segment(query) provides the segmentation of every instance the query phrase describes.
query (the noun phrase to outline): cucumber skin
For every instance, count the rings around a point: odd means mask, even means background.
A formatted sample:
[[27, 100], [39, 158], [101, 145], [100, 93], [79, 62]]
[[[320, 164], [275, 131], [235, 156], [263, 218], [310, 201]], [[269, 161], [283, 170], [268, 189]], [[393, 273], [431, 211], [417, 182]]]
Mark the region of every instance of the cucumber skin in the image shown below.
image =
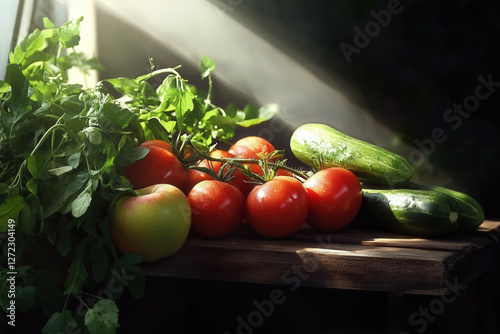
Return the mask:
[[361, 208], [357, 218], [358, 224], [369, 227], [373, 227], [394, 232], [426, 237], [433, 237], [442, 236], [453, 232], [458, 229], [458, 219], [454, 213], [453, 209], [450, 205], [450, 200], [447, 195], [432, 190], [410, 189], [363, 189], [363, 196]]
[[323, 169], [331, 167], [342, 167], [351, 170], [362, 181], [396, 187], [404, 184], [412, 178], [415, 168], [403, 157], [378, 146], [351, 137], [327, 125], [314, 123], [308, 123], [298, 127], [292, 135], [290, 145], [292, 152], [298, 159], [307, 165], [317, 169]]
[[458, 213], [458, 230], [461, 232], [468, 232], [476, 230], [482, 223], [485, 219], [485, 215], [483, 207], [475, 199], [464, 193], [447, 188], [424, 183], [420, 182], [412, 181], [405, 186], [411, 189], [417, 189], [430, 190], [442, 193], [450, 197], [450, 207]]

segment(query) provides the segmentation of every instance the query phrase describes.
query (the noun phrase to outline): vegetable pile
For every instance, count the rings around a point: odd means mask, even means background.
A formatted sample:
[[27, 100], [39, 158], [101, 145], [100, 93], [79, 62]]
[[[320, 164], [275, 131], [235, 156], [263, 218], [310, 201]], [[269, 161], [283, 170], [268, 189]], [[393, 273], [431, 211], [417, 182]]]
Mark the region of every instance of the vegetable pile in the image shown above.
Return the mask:
[[[57, 27], [44, 18], [45, 30], [35, 30], [11, 53], [5, 81], [0, 81], [0, 232], [15, 239], [15, 243], [2, 243], [1, 261], [12, 266], [0, 269], [0, 305], [7, 314], [11, 300], [7, 292], [9, 272], [16, 271], [16, 309], [20, 311], [40, 310], [48, 319], [41, 333], [63, 332], [69, 329], [84, 329], [91, 333], [113, 333], [119, 325], [116, 301], [123, 292], [123, 287], [104, 296], [96, 294], [119, 275], [133, 297], [141, 298], [145, 288], [144, 274], [139, 264], [143, 261], [155, 261], [178, 252], [191, 232], [205, 238], [216, 239], [230, 236], [244, 223], [264, 238], [284, 238], [292, 235], [306, 224], [320, 232], [335, 232], [359, 219], [370, 226], [405, 233], [431, 236], [458, 231], [472, 231], [485, 219], [481, 206], [468, 196], [448, 189], [412, 182], [413, 167], [401, 157], [376, 146], [351, 138], [326, 125], [306, 124], [297, 129], [291, 139], [291, 150], [307, 167], [301, 170], [288, 168], [282, 152], [264, 139], [252, 135], [233, 142], [236, 126], [254, 126], [274, 116], [275, 108], [267, 106], [258, 109], [249, 105], [240, 111], [232, 104], [223, 109], [211, 103], [213, 61], [203, 56], [200, 67], [202, 77], [209, 79], [206, 93], [189, 84], [175, 68], [158, 69], [137, 78], [103, 79], [94, 89], [68, 83], [68, 68], [77, 67], [84, 73], [102, 67], [96, 59], [89, 59], [74, 50], [79, 41], [80, 18]], [[163, 77], [158, 87], [153, 87], [147, 80]], [[219, 147], [220, 142], [232, 143], [228, 151]]]

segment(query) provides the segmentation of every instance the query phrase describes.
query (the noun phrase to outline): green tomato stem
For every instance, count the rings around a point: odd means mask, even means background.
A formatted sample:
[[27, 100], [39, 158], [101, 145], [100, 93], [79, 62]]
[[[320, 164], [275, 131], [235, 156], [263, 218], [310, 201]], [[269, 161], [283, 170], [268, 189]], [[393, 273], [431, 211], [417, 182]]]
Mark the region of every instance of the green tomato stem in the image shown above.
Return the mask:
[[268, 168], [263, 168], [264, 178], [250, 171], [243, 166], [246, 164], [255, 164], [262, 165], [264, 160], [265, 167], [266, 166], [276, 170], [281, 169], [285, 170], [292, 173], [294, 175], [299, 178], [302, 183], [310, 177], [306, 174], [293, 168], [287, 166], [283, 164], [270, 162], [265, 159], [267, 158], [259, 159], [231, 158], [213, 157], [206, 153], [199, 150], [193, 145], [194, 149], [201, 157], [210, 161], [216, 161], [230, 164], [235, 166], [246, 175], [260, 182], [265, 182], [274, 176], [274, 173], [269, 174], [264, 170]]

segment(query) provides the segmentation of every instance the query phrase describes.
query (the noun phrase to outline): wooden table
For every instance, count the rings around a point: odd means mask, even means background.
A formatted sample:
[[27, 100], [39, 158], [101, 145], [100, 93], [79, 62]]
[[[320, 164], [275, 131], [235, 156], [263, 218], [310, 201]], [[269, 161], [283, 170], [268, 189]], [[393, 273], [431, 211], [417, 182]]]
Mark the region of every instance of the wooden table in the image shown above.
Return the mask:
[[[143, 266], [147, 275], [238, 282], [285, 285], [291, 289], [302, 286], [352, 290], [377, 291], [387, 292], [390, 299], [389, 312], [394, 320], [390, 330], [397, 332], [409, 324], [408, 314], [398, 315], [405, 307], [405, 295], [427, 295], [433, 311], [453, 303], [457, 309], [456, 297], [465, 293], [481, 277], [497, 270], [500, 265], [500, 222], [485, 221], [476, 232], [468, 234], [455, 234], [445, 237], [428, 239], [354, 227], [348, 227], [335, 233], [319, 233], [308, 228], [304, 228], [292, 237], [279, 240], [263, 239], [244, 225], [235, 235], [219, 240], [210, 240], [190, 235], [183, 248], [173, 256]], [[413, 325], [412, 329], [420, 328]]]

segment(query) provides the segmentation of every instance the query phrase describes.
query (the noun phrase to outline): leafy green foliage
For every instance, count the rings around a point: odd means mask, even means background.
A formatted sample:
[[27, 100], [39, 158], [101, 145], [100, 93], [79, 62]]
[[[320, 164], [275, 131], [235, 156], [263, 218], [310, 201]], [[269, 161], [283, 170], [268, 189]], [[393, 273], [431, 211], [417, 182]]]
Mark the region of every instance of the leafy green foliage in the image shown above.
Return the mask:
[[[84, 73], [103, 68], [96, 59], [88, 59], [73, 48], [80, 42], [79, 29], [82, 17], [57, 27], [45, 17], [43, 30], [35, 30], [11, 52], [5, 81], [0, 81], [0, 234], [8, 231], [11, 219], [16, 222], [16, 303], [19, 311], [40, 310], [48, 319], [41, 333], [62, 333], [83, 327], [90, 333], [114, 333], [118, 326], [118, 309], [113, 300], [119, 298], [126, 287], [136, 299], [144, 295], [145, 275], [140, 266], [141, 257], [136, 254], [119, 254], [112, 240], [106, 216], [110, 202], [120, 194], [134, 194], [129, 181], [121, 174], [124, 167], [144, 157], [148, 150], [137, 145], [147, 139], [169, 140], [174, 133], [189, 135], [192, 141], [207, 148], [214, 140], [230, 140], [236, 126], [250, 126], [270, 119], [276, 111], [272, 106], [259, 109], [249, 106], [241, 110], [230, 104], [225, 110], [211, 103], [213, 60], [202, 56], [200, 67], [202, 78], [208, 78], [208, 93], [203, 93], [183, 79], [176, 68], [154, 70], [137, 78], [115, 78], [102, 81], [94, 89], [68, 83], [68, 70], [76, 66]], [[0, 270], [0, 305], [4, 313], [9, 303], [7, 292], [7, 268]], [[95, 295], [96, 291], [105, 291], [108, 300], [97, 296], [93, 308], [84, 301], [84, 296]], [[86, 311], [84, 316], [70, 307], [76, 300]], [[7, 264], [7, 246], [3, 242], [0, 260]], [[153, 87], [149, 80], [164, 77], [158, 87]]]
[[115, 333], [117, 327], [119, 327], [118, 320], [118, 309], [114, 301], [107, 299], [109, 300], [101, 300], [96, 303], [93, 307], [86, 312], [85, 319], [85, 324], [91, 334], [110, 333]]

